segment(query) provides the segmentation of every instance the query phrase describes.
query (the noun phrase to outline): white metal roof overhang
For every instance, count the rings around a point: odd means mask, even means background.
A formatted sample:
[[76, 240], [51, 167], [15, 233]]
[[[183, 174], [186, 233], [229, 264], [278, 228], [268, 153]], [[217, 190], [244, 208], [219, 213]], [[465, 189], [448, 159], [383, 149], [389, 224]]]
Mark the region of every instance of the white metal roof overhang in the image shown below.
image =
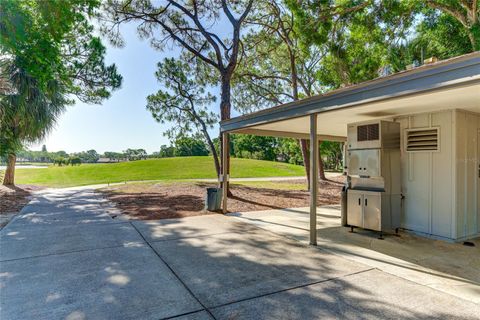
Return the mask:
[[333, 91], [329, 93], [290, 103], [235, 118], [220, 123], [221, 132], [239, 133], [300, 138], [309, 138], [309, 115], [317, 113], [318, 131], [319, 140], [343, 141], [346, 136], [347, 124], [361, 121], [399, 117], [405, 115], [451, 109], [460, 109], [480, 113], [480, 52], [475, 52], [470, 54], [405, 71], [349, 87]]

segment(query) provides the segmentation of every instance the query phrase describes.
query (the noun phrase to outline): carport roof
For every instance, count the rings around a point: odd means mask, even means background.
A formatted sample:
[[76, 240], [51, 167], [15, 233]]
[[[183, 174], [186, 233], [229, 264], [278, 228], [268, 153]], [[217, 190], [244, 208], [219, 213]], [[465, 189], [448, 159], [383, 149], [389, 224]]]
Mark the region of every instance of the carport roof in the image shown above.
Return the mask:
[[474, 112], [480, 112], [480, 51], [437, 62], [351, 86], [332, 91], [328, 93], [289, 103], [220, 122], [221, 132], [243, 133], [300, 138], [307, 138], [309, 133], [309, 115], [318, 113], [318, 129], [319, 139], [332, 140], [343, 140], [346, 135], [347, 123], [383, 118], [393, 118], [408, 114], [458, 108]]

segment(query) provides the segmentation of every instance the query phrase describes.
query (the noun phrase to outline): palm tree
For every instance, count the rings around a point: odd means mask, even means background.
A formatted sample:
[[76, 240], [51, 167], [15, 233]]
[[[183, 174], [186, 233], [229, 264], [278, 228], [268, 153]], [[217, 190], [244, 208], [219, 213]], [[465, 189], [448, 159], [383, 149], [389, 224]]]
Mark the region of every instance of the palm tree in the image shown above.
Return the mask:
[[45, 87], [40, 87], [38, 81], [17, 65], [14, 61], [7, 59], [3, 59], [0, 63], [0, 69], [2, 76], [2, 83], [0, 95], [0, 156], [7, 158], [7, 168], [3, 180], [3, 185], [13, 185], [16, 159], [16, 153], [24, 144], [35, 142], [44, 138], [47, 133], [53, 128], [59, 116], [71, 101], [65, 98], [64, 92], [58, 81], [52, 80], [48, 81]]

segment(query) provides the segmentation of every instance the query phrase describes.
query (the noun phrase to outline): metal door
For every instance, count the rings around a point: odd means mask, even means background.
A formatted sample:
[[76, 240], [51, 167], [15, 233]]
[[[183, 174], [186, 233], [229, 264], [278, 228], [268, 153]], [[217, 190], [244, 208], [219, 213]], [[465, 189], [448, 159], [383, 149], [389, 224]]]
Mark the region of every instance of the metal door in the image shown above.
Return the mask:
[[375, 193], [371, 193], [369, 192], [364, 194], [363, 201], [363, 224], [365, 229], [369, 229], [379, 231], [381, 231], [381, 192]]
[[363, 204], [363, 195], [361, 192], [353, 190], [347, 190], [347, 224], [352, 226], [363, 227], [363, 217], [362, 219], [363, 214], [362, 210]]

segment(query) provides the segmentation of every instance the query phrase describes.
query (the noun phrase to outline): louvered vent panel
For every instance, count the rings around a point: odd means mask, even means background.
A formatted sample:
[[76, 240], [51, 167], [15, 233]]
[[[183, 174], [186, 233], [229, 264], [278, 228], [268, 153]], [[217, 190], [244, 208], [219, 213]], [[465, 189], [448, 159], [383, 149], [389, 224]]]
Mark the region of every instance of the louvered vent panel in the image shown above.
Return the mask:
[[368, 139], [368, 125], [357, 126], [357, 141], [367, 141]]
[[407, 151], [437, 151], [439, 144], [439, 139], [438, 128], [428, 128], [430, 129], [415, 130], [411, 130], [407, 131], [406, 141], [407, 145]]
[[367, 125], [361, 125], [357, 127], [357, 141], [367, 141], [378, 140], [379, 138], [379, 124], [371, 124]]
[[368, 140], [378, 140], [379, 138], [379, 124], [378, 123], [374, 124], [368, 125]]

